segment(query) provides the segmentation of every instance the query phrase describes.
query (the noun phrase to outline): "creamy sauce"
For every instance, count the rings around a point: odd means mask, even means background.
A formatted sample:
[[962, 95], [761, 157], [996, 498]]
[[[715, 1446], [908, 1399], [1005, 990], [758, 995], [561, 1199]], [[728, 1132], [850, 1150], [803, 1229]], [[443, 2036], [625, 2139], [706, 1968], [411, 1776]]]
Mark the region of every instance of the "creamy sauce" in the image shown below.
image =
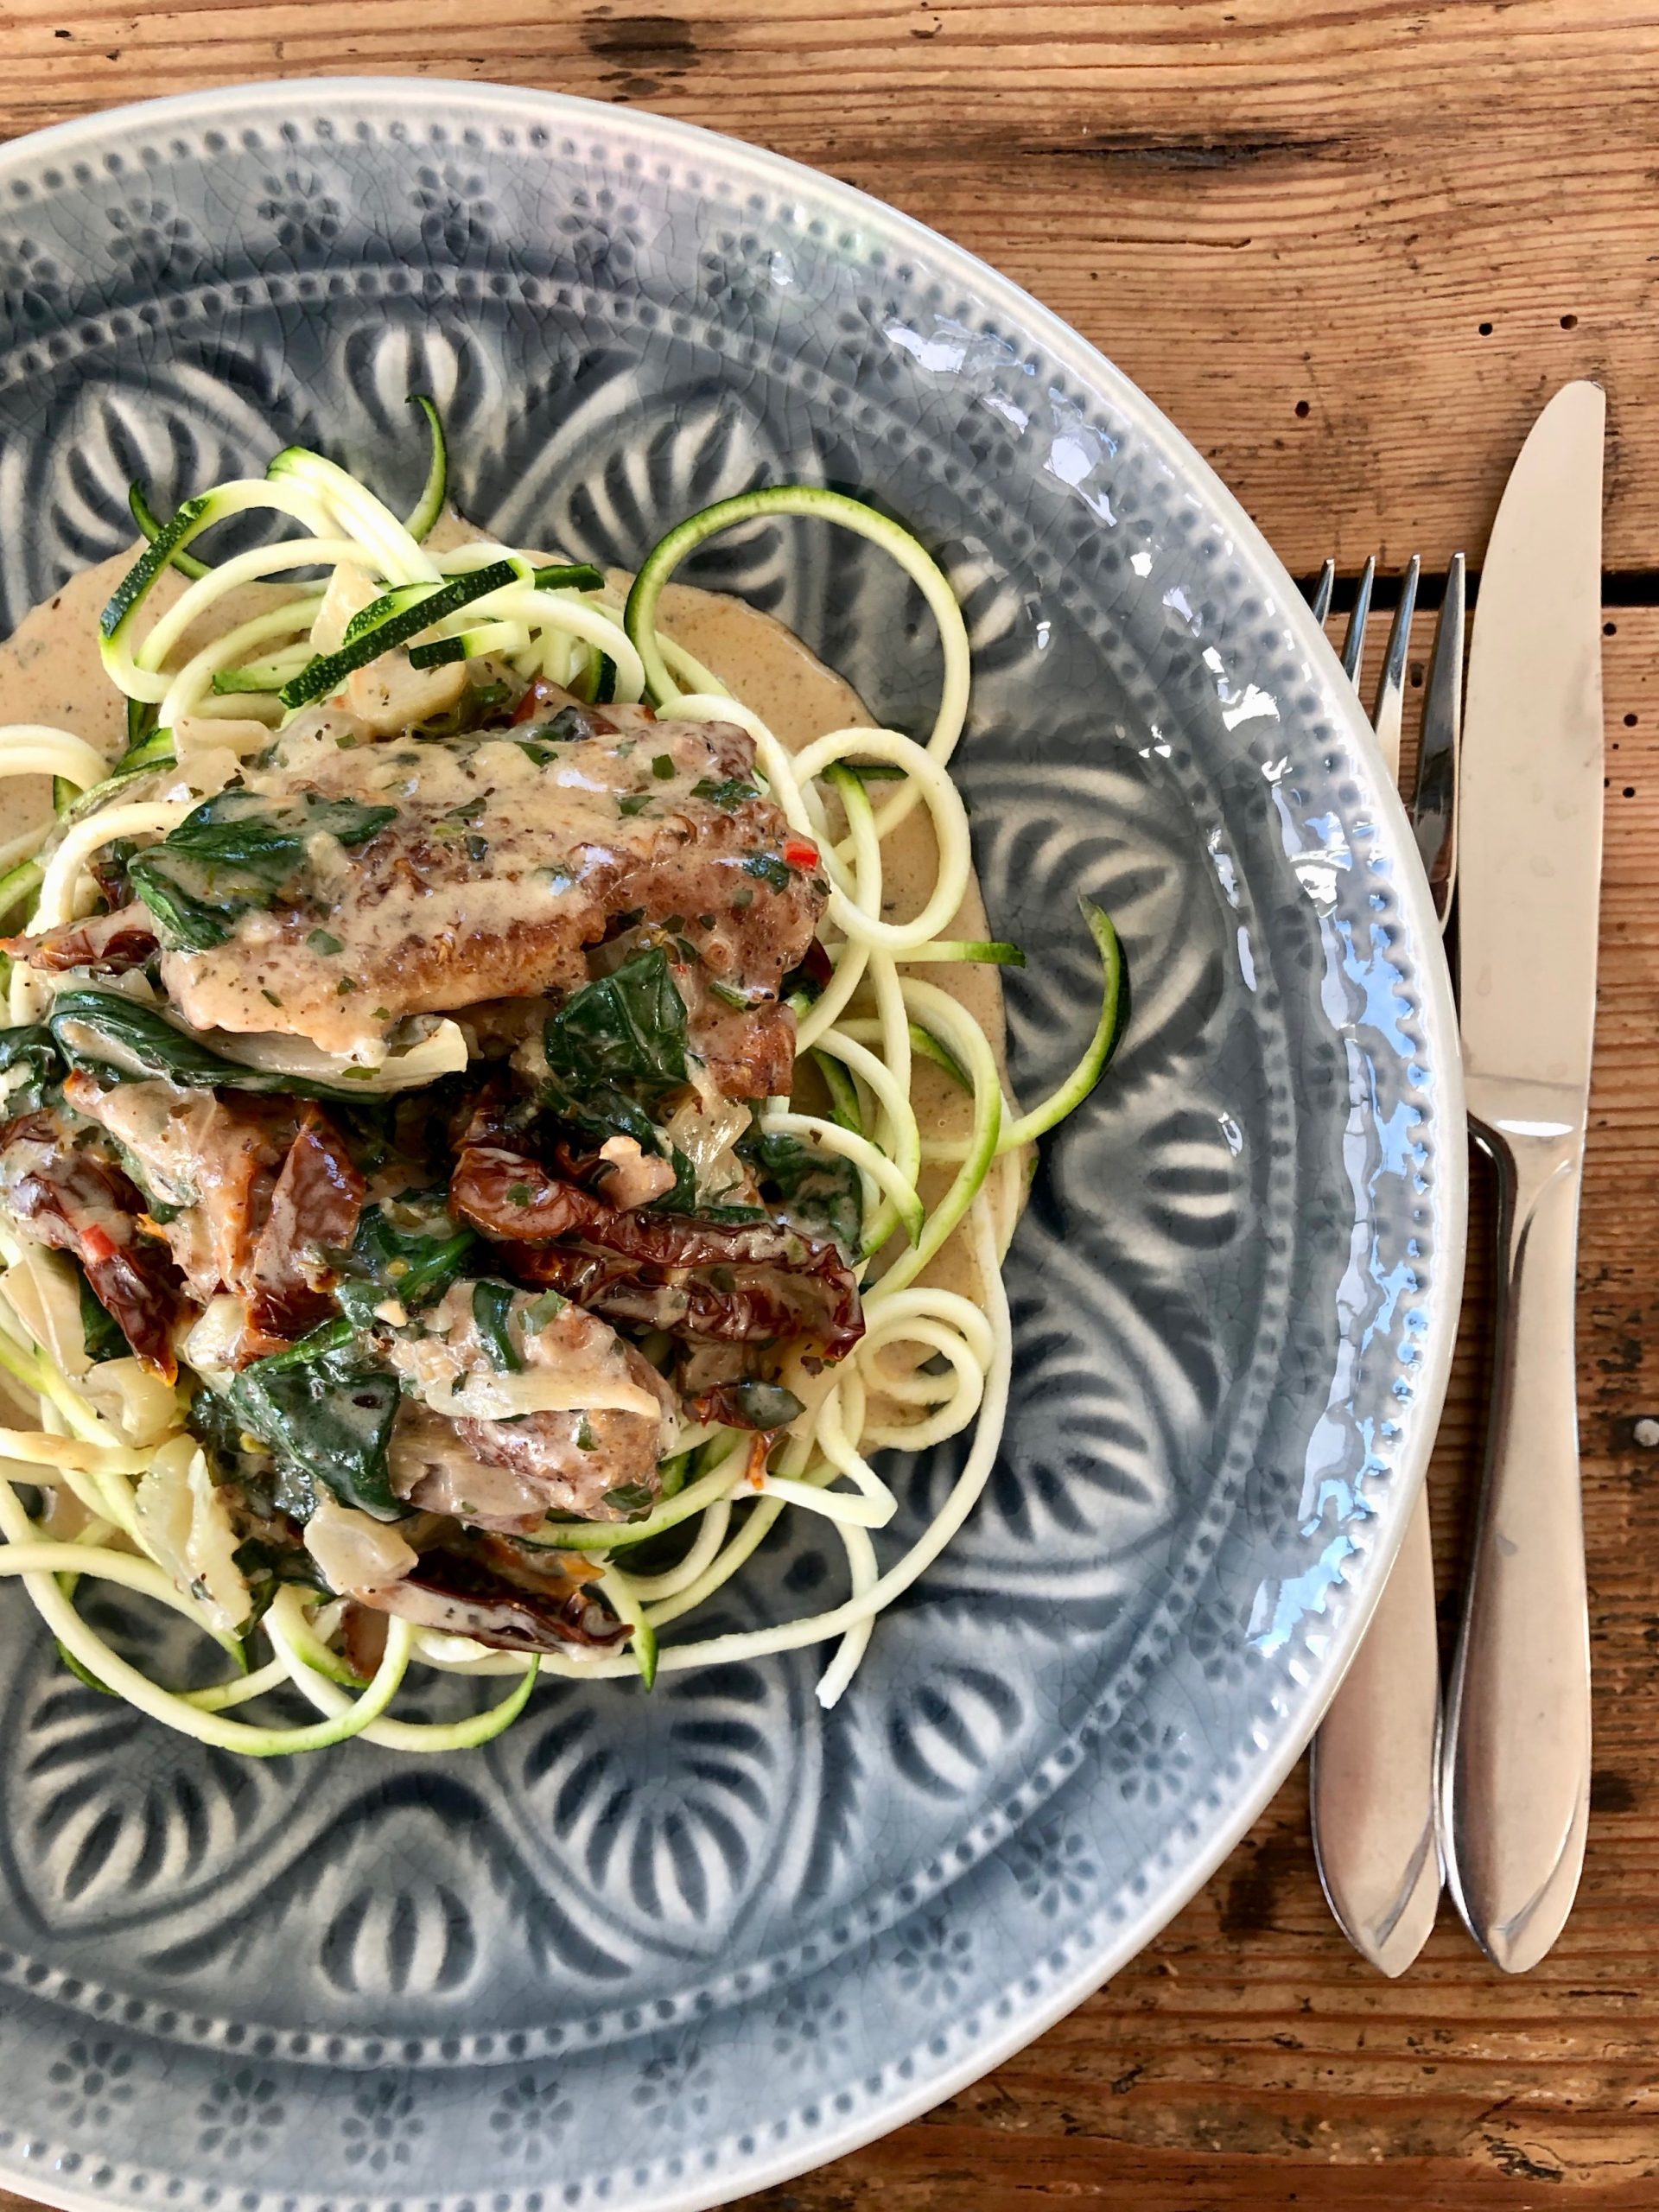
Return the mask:
[[[661, 598], [661, 626], [760, 716], [792, 752], [832, 729], [871, 726], [873, 719], [855, 690], [773, 618], [728, 595], [671, 583]], [[938, 849], [928, 812], [919, 805], [882, 841], [884, 916], [899, 920], [919, 912], [938, 878]], [[991, 1044], [1007, 1091], [1006, 1020], [1000, 969], [992, 964], [925, 963], [908, 969], [962, 1002]], [[940, 1140], [966, 1138], [972, 1123], [971, 1101], [944, 1072], [921, 1059], [913, 1064], [911, 1089], [923, 1135]], [[984, 1287], [966, 1235], [958, 1230], [918, 1280], [959, 1293], [983, 1306]], [[980, 940], [991, 934], [977, 880], [971, 874], [962, 901], [943, 936]], [[934, 1205], [950, 1185], [954, 1168], [925, 1168], [918, 1185], [925, 1203]], [[884, 1402], [871, 1408], [878, 1419], [905, 1421], [912, 1414]], [[861, 994], [855, 995], [853, 1011], [868, 1014], [874, 1009]], [[894, 1368], [912, 1364], [895, 1350]], [[878, 808], [885, 791], [879, 784], [873, 791]], [[1023, 1209], [1026, 1179], [1021, 1177], [1019, 1205]]]
[[[872, 719], [854, 690], [774, 619], [734, 598], [683, 585], [669, 585], [661, 600], [662, 625], [795, 750], [830, 728], [869, 725]], [[6, 721], [49, 723], [80, 735], [113, 761], [126, 747], [125, 703], [104, 672], [98, 645], [98, 616], [137, 554], [135, 548], [81, 573], [28, 614], [0, 651], [0, 715]], [[885, 913], [897, 918], [919, 911], [937, 876], [937, 850], [927, 812], [918, 806], [883, 842]], [[961, 1001], [989, 1039], [1006, 1077], [1004, 1008], [1000, 973], [995, 967], [930, 963], [912, 970]], [[972, 1118], [969, 1101], [943, 1073], [923, 1061], [913, 1071], [912, 1090], [924, 1133], [941, 1139], [966, 1136]], [[45, 778], [0, 779], [0, 842], [46, 823], [50, 817], [50, 786]], [[276, 587], [253, 587], [219, 602], [207, 627], [186, 633], [178, 658], [282, 595]], [[976, 1266], [960, 1231], [920, 1278], [983, 1301]], [[977, 885], [971, 880], [946, 936], [982, 938], [989, 931]], [[175, 572], [159, 578], [148, 604], [157, 613], [175, 602], [186, 586]], [[922, 1193], [931, 1204], [948, 1185], [952, 1170], [925, 1170]], [[470, 535], [465, 526], [447, 516], [433, 536], [439, 548]]]
[[[194, 1028], [298, 1033], [330, 1052], [375, 1046], [404, 1014], [458, 1011], [491, 1001], [572, 989], [588, 980], [585, 948], [599, 941], [609, 915], [626, 907], [655, 920], [671, 912], [696, 966], [733, 988], [760, 986], [774, 996], [783, 971], [810, 940], [823, 898], [786, 868], [781, 887], [750, 870], [757, 856], [782, 869], [774, 838], [782, 821], [747, 782], [748, 741], [719, 728], [644, 720], [619, 732], [539, 742], [537, 728], [442, 742], [372, 741], [351, 716], [308, 709], [243, 775], [244, 787], [268, 804], [253, 817], [339, 834], [313, 835], [280, 905], [244, 911], [223, 944], [163, 957], [163, 988]], [[172, 873], [187, 891], [207, 880], [200, 864], [181, 857]], [[338, 804], [338, 817], [310, 804], [315, 793]]]

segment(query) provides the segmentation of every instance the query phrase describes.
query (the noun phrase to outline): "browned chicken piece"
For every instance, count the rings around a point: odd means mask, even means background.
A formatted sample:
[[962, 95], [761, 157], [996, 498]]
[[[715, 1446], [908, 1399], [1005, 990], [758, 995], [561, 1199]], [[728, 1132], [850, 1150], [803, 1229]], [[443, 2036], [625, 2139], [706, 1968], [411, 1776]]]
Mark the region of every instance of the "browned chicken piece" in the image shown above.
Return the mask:
[[0, 1199], [25, 1235], [77, 1258], [94, 1294], [119, 1325], [136, 1356], [170, 1383], [178, 1373], [170, 1334], [179, 1300], [177, 1281], [163, 1246], [140, 1230], [143, 1200], [121, 1170], [75, 1138], [50, 1111], [41, 1110], [17, 1118], [0, 1129]]
[[527, 1533], [540, 1525], [548, 1510], [543, 1493], [527, 1478], [483, 1459], [462, 1432], [465, 1427], [411, 1400], [399, 1408], [389, 1448], [390, 1478], [395, 1492], [418, 1510], [461, 1520], [475, 1528], [515, 1534]]
[[543, 724], [446, 741], [342, 741], [336, 717], [300, 718], [276, 741], [270, 765], [245, 770], [246, 789], [289, 808], [305, 796], [395, 809], [393, 818], [348, 849], [325, 831], [309, 839], [303, 866], [271, 906], [250, 906], [219, 946], [164, 953], [162, 980], [174, 1004], [194, 1028], [296, 1033], [333, 1052], [372, 1050], [399, 1019], [569, 990], [589, 980], [586, 950], [621, 931], [645, 927], [671, 940], [700, 1051], [705, 1015], [711, 1077], [728, 1096], [785, 1089], [793, 1054], [793, 1017], [778, 1003], [779, 984], [810, 944], [829, 895], [818, 852], [755, 785], [753, 741], [740, 728], [615, 715], [569, 703]]
[[[659, 1491], [658, 1461], [671, 1446], [675, 1430], [673, 1395], [646, 1360], [602, 1320], [574, 1305], [518, 1293], [508, 1301], [500, 1325], [518, 1370], [503, 1371], [477, 1325], [473, 1284], [462, 1282], [419, 1319], [420, 1334], [391, 1338], [389, 1362], [428, 1411], [475, 1462], [472, 1470], [428, 1421], [404, 1408], [392, 1446], [393, 1480], [414, 1504], [489, 1528], [533, 1527], [549, 1510], [596, 1520], [624, 1519], [646, 1508]], [[521, 1388], [526, 1395], [561, 1395], [566, 1407], [511, 1410]], [[491, 1409], [493, 1394], [503, 1406], [499, 1417]]]

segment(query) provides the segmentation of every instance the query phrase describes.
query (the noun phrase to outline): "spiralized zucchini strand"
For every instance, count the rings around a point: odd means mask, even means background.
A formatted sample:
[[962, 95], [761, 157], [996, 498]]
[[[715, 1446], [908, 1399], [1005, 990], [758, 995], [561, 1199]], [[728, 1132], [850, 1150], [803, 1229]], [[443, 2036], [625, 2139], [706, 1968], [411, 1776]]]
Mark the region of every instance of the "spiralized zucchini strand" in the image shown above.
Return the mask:
[[[963, 1003], [911, 968], [1024, 962], [1015, 945], [948, 936], [973, 879], [968, 818], [947, 766], [965, 725], [970, 678], [968, 632], [945, 572], [906, 531], [865, 505], [818, 487], [773, 486], [718, 503], [667, 533], [620, 603], [594, 569], [554, 567], [484, 537], [439, 553], [425, 542], [446, 500], [448, 459], [436, 408], [417, 395], [432, 442], [426, 484], [407, 522], [341, 467], [300, 448], [278, 454], [266, 477], [224, 483], [159, 524], [136, 486], [132, 509], [149, 543], [110, 601], [99, 628], [105, 670], [129, 700], [129, 750], [114, 766], [75, 734], [35, 724], [0, 730], [0, 775], [52, 776], [64, 817], [0, 848], [0, 918], [39, 930], [70, 922], [93, 904], [88, 862], [108, 842], [164, 836], [195, 803], [186, 752], [176, 761], [170, 731], [191, 716], [276, 719], [285, 683], [308, 698], [345, 677], [310, 649], [328, 577], [345, 566], [379, 594], [345, 635], [354, 669], [384, 624], [426, 664], [495, 652], [519, 671], [690, 721], [735, 722], [754, 740], [758, 772], [793, 830], [816, 845], [828, 884], [829, 984], [795, 1002], [801, 1064], [815, 1063], [831, 1103], [827, 1120], [797, 1098], [767, 1102], [762, 1125], [855, 1164], [864, 1189], [864, 1336], [836, 1370], [791, 1371], [804, 1408], [769, 1452], [742, 1430], [683, 1426], [689, 1481], [633, 1522], [550, 1521], [529, 1541], [588, 1559], [602, 1596], [632, 1630], [629, 1648], [528, 1658], [391, 1618], [374, 1676], [363, 1684], [339, 1648], [346, 1606], [285, 1584], [257, 1630], [272, 1655], [226, 1680], [186, 1694], [162, 1688], [111, 1649], [75, 1610], [80, 1580], [114, 1584], [211, 1632], [201, 1602], [147, 1553], [135, 1497], [160, 1445], [132, 1446], [29, 1332], [0, 1282], [0, 1370], [39, 1406], [39, 1429], [0, 1429], [0, 1577], [19, 1578], [47, 1624], [87, 1678], [199, 1742], [261, 1757], [319, 1750], [359, 1736], [389, 1749], [427, 1754], [478, 1747], [512, 1724], [543, 1671], [568, 1679], [642, 1678], [832, 1643], [817, 1694], [832, 1707], [856, 1675], [880, 1611], [927, 1570], [972, 1510], [995, 1464], [1007, 1398], [1013, 1343], [1000, 1270], [1023, 1189], [1022, 1148], [1086, 1096], [1111, 1057], [1123, 1007], [1122, 951], [1107, 917], [1082, 902], [1103, 963], [1103, 996], [1093, 1037], [1070, 1077], [1028, 1114], [1007, 1102], [991, 1045]], [[859, 533], [888, 553], [933, 613], [944, 658], [939, 705], [925, 742], [888, 729], [835, 729], [792, 753], [748, 705], [656, 622], [662, 591], [687, 553], [734, 524], [784, 517], [823, 519]], [[790, 1511], [830, 1523], [846, 1554], [849, 1595], [814, 1613], [747, 1630], [660, 1641], [718, 1593]], [[972, 1427], [974, 1437], [950, 1493], [927, 1523], [880, 1554], [873, 1535], [896, 1524], [899, 1503], [869, 1455], [929, 1447]], [[410, 1665], [507, 1681], [497, 1703], [453, 1724], [397, 1720], [388, 1709]], [[938, 865], [918, 912], [895, 919], [884, 879], [883, 841], [919, 805], [928, 812]], [[912, 1096], [915, 1058], [931, 1058], [972, 1096], [967, 1138], [925, 1138]], [[181, 641], [241, 585], [306, 568], [325, 571], [178, 661]], [[264, 511], [302, 533], [209, 565], [187, 550], [195, 536], [234, 515]], [[70, 1542], [29, 1518], [15, 1485], [67, 1489], [86, 1516]], [[302, 1727], [229, 1718], [283, 1685], [296, 1688], [319, 1717]], [[953, 1237], [965, 1243], [983, 1304], [927, 1277]], [[13, 1023], [36, 1018], [52, 985], [19, 967], [10, 983]], [[185, 572], [187, 587], [137, 635], [145, 601], [169, 563]], [[638, 1548], [683, 1531], [678, 1558], [636, 1570]], [[449, 608], [418, 635], [409, 618], [439, 591]], [[16, 1262], [16, 1243], [0, 1227], [0, 1261]], [[896, 786], [879, 807], [868, 786]]]

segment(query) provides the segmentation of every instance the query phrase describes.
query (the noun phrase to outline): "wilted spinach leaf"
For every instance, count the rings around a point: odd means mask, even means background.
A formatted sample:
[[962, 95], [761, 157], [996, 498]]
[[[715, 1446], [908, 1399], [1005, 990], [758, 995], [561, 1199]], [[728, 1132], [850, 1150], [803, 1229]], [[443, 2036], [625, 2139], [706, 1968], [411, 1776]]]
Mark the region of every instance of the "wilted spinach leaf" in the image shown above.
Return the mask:
[[411, 1310], [435, 1302], [461, 1273], [464, 1262], [479, 1243], [474, 1232], [457, 1224], [447, 1210], [446, 1193], [439, 1191], [405, 1196], [387, 1205], [372, 1205], [363, 1211], [347, 1264], [351, 1274], [376, 1286], [382, 1296], [395, 1296]]
[[734, 777], [722, 779], [701, 779], [692, 785], [692, 796], [707, 799], [727, 810], [734, 810], [748, 800], [760, 796], [758, 787], [747, 779]]
[[133, 889], [149, 909], [163, 943], [172, 949], [204, 950], [226, 941], [243, 912], [270, 906], [302, 869], [310, 838], [325, 832], [348, 848], [365, 842], [396, 817], [396, 808], [306, 793], [298, 800], [274, 809], [262, 795], [238, 789], [220, 792], [194, 810], [162, 842], [133, 856], [127, 871]]
[[59, 1052], [69, 1065], [94, 1071], [106, 1081], [162, 1077], [187, 1088], [225, 1088], [309, 1096], [334, 1096], [331, 1088], [284, 1073], [258, 1071], [223, 1058], [158, 1011], [114, 990], [85, 988], [61, 992], [54, 1001], [48, 1025]]
[[303, 1522], [315, 1509], [315, 1487], [307, 1472], [266, 1451], [251, 1450], [245, 1440], [247, 1427], [224, 1397], [204, 1387], [192, 1396], [185, 1424], [203, 1449], [216, 1482], [240, 1491], [255, 1512], [267, 1518], [281, 1513]]
[[779, 1429], [798, 1417], [804, 1409], [802, 1402], [791, 1390], [779, 1382], [751, 1378], [725, 1386], [720, 1395], [722, 1400], [721, 1420], [759, 1431]]
[[650, 1204], [646, 1211], [676, 1214], [724, 1226], [750, 1225], [767, 1219], [764, 1207], [700, 1200], [694, 1166], [688, 1155], [677, 1147], [671, 1147], [667, 1154], [677, 1176], [673, 1187]]
[[79, 1307], [85, 1348], [89, 1358], [95, 1363], [128, 1356], [130, 1348], [119, 1325], [99, 1300], [76, 1262]]
[[633, 957], [615, 971], [573, 992], [545, 1024], [543, 1042], [550, 1077], [542, 1103], [562, 1118], [601, 1140], [618, 1132], [632, 1136], [645, 1152], [660, 1155], [664, 1147], [652, 1112], [688, 1080], [686, 1004], [673, 980], [665, 949], [656, 945]]
[[34, 1024], [0, 1030], [0, 1073], [19, 1067], [28, 1071], [24, 1080], [6, 1091], [3, 1110], [8, 1117], [32, 1110], [39, 1106], [48, 1086], [60, 1079], [64, 1068], [51, 1030], [44, 1025]]
[[512, 1340], [508, 1325], [515, 1288], [511, 1283], [493, 1279], [480, 1279], [474, 1284], [472, 1310], [477, 1333], [497, 1371], [522, 1372], [525, 1363]]
[[592, 1083], [610, 1084], [645, 1102], [686, 1083], [686, 1007], [672, 977], [664, 948], [655, 946], [633, 957], [613, 972], [573, 992], [546, 1022], [543, 1045], [550, 1071], [566, 1089], [579, 1097]]
[[787, 1133], [754, 1128], [740, 1139], [736, 1149], [749, 1164], [766, 1200], [806, 1233], [829, 1236], [850, 1250], [857, 1248], [861, 1231], [861, 1192], [857, 1169], [850, 1160], [808, 1146]]
[[348, 1345], [299, 1357], [302, 1346], [251, 1364], [238, 1376], [227, 1395], [231, 1412], [278, 1458], [302, 1471], [340, 1502], [384, 1521], [401, 1518], [409, 1510], [391, 1488], [387, 1448], [401, 1394], [395, 1376], [365, 1360]]
[[[333, 1594], [320, 1568], [302, 1544], [278, 1545], [252, 1537], [238, 1547], [233, 1557], [248, 1586], [251, 1604], [245, 1634], [262, 1619], [283, 1584], [296, 1584], [326, 1596]], [[308, 1518], [308, 1511], [295, 1517]]]
[[658, 1500], [652, 1485], [640, 1482], [615, 1486], [603, 1493], [603, 1502], [630, 1520], [644, 1517], [649, 1514]]

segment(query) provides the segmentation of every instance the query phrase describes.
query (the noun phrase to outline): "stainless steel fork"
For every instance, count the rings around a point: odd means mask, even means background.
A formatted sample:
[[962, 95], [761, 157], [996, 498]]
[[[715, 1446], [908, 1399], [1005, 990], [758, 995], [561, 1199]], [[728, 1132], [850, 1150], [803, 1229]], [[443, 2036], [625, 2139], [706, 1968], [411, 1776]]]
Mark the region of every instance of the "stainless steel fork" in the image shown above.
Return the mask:
[[[1433, 1928], [1442, 1883], [1437, 1785], [1441, 1688], [1427, 1491], [1420, 1491], [1405, 1538], [1362, 1643], [1315, 1738], [1311, 1763], [1311, 1809], [1316, 1859], [1332, 1914], [1355, 1948], [1383, 1974], [1395, 1977], [1411, 1965]], [[1457, 763], [1461, 709], [1465, 599], [1464, 556], [1451, 563], [1427, 682], [1419, 761], [1408, 810], [1443, 931], [1449, 918], [1455, 881]], [[1421, 563], [1414, 554], [1407, 567], [1380, 676], [1371, 721], [1391, 774], [1398, 778], [1403, 700]], [[1357, 586], [1341, 658], [1350, 681], [1357, 683], [1376, 569], [1368, 558]], [[1326, 620], [1335, 582], [1335, 563], [1326, 561], [1313, 602], [1317, 619]]]

